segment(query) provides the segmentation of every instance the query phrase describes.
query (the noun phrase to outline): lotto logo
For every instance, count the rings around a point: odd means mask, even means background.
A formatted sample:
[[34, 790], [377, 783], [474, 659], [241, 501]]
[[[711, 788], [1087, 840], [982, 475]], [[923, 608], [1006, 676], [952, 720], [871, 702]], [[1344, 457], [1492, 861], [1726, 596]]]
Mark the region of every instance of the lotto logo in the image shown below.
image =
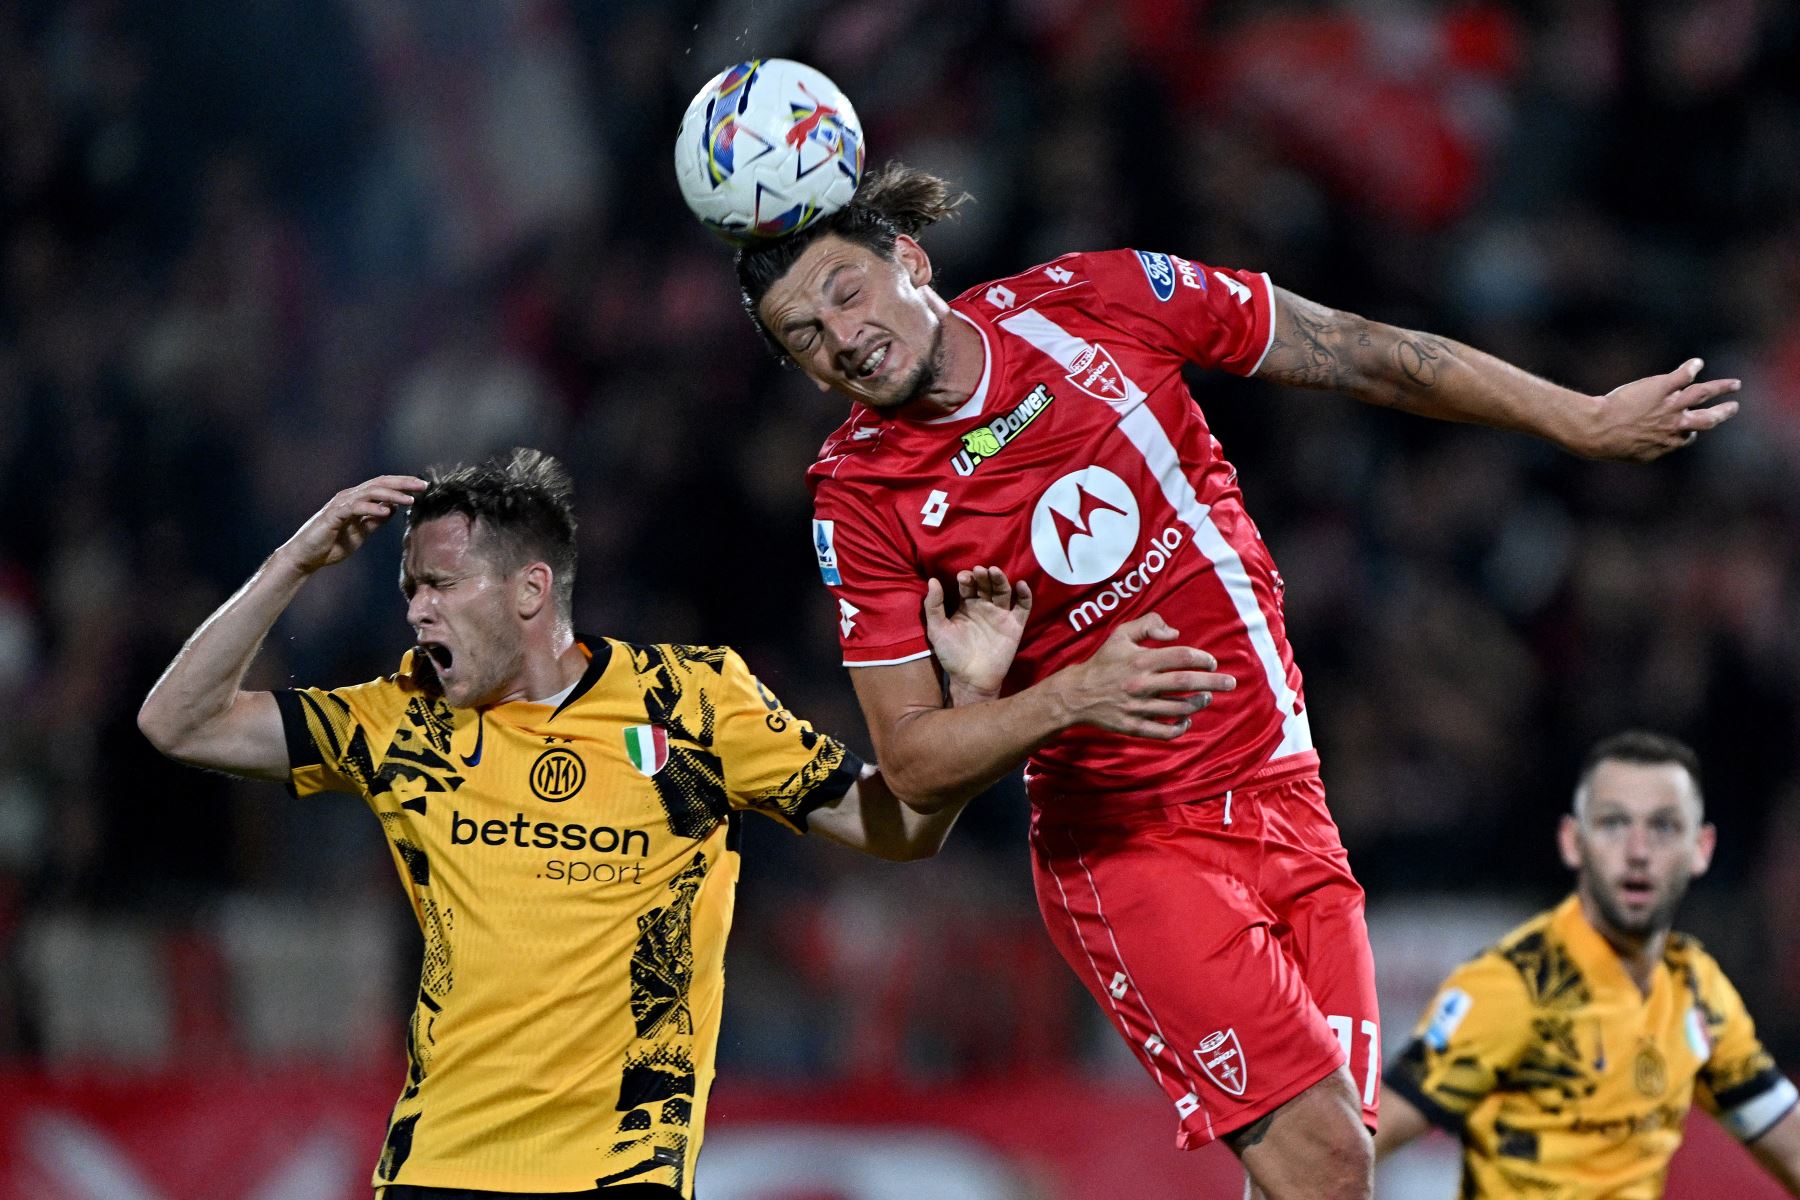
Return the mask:
[[948, 493], [942, 490], [932, 490], [920, 512], [923, 526], [936, 528], [941, 526], [949, 510]]
[[1250, 289], [1244, 284], [1216, 269], [1213, 274], [1228, 290], [1236, 301], [1241, 304], [1248, 302], [1251, 295]]
[[1115, 973], [1110, 983], [1108, 990], [1115, 999], [1122, 999], [1128, 989], [1128, 979], [1124, 972], [1120, 971]]

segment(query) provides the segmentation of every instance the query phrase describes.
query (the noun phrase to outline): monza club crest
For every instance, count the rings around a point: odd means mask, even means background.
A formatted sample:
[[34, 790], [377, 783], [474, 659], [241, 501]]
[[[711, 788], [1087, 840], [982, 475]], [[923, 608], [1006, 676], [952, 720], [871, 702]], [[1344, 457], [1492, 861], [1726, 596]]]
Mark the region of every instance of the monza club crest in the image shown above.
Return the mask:
[[1130, 398], [1124, 374], [1109, 350], [1099, 343], [1090, 343], [1071, 364], [1067, 379], [1085, 392], [1110, 404], [1117, 404]]
[[1229, 1095], [1243, 1097], [1247, 1084], [1247, 1066], [1235, 1028], [1228, 1028], [1208, 1035], [1194, 1052], [1196, 1059], [1209, 1080]]

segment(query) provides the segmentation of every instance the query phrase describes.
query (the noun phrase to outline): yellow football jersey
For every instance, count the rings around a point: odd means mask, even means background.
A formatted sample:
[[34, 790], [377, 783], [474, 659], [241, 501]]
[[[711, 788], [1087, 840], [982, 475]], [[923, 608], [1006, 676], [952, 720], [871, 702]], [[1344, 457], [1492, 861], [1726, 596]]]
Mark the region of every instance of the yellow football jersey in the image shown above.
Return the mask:
[[1463, 1197], [1614, 1198], [1657, 1198], [1694, 1098], [1743, 1139], [1754, 1139], [1795, 1105], [1797, 1093], [1759, 1042], [1744, 1004], [1715, 961], [1691, 938], [1672, 933], [1647, 995], [1638, 989], [1609, 943], [1587, 922], [1574, 896], [1533, 919], [1451, 974], [1385, 1080], [1432, 1121], [1460, 1137], [1464, 1148]]
[[279, 692], [295, 792], [346, 791], [362, 794], [379, 818], [426, 943], [419, 992], [406, 1040], [410, 1065], [373, 1182], [503, 1191], [570, 1192], [615, 1183], [662, 1183], [690, 1196], [720, 1024], [725, 946], [738, 876], [737, 823], [740, 810], [756, 810], [802, 832], [810, 809], [842, 796], [862, 768], [853, 754], [782, 707], [729, 649], [580, 639], [589, 668], [558, 707], [516, 701], [479, 710], [452, 710], [406, 656], [397, 675], [352, 688]]

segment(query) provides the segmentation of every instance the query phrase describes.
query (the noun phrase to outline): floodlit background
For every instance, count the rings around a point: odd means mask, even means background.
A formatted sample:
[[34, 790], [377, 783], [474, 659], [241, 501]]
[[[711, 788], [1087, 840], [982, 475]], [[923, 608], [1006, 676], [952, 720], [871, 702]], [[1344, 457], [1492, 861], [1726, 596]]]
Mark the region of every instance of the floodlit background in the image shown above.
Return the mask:
[[[1696, 355], [1745, 381], [1741, 417], [1653, 468], [1586, 464], [1525, 438], [1448, 427], [1220, 376], [1192, 381], [1289, 583], [1288, 612], [1334, 810], [1370, 899], [1392, 1052], [1445, 970], [1566, 890], [1550, 837], [1583, 747], [1628, 724], [1669, 730], [1699, 747], [1722, 849], [1682, 915], [1737, 981], [1781, 1062], [1800, 1066], [1800, 598], [1800, 10], [1776, 0], [1409, 4], [887, 0], [746, 3], [12, 0], [0, 19], [0, 1197], [362, 1196], [395, 1091], [419, 948], [375, 820], [352, 798], [307, 801], [162, 762], [134, 730], [136, 704], [190, 630], [333, 491], [366, 477], [534, 443], [576, 470], [583, 538], [577, 626], [627, 638], [732, 643], [794, 709], [867, 749], [810, 551], [803, 470], [843, 408], [770, 362], [737, 307], [727, 255], [681, 209], [670, 167], [673, 128], [694, 89], [736, 59], [785, 54], [824, 68], [855, 100], [875, 163], [893, 156], [953, 177], [980, 201], [926, 239], [948, 293], [1071, 250], [1133, 245], [1256, 270], [1317, 301], [1461, 338], [1572, 386], [1598, 392]], [[893, 868], [759, 826], [748, 830], [713, 1125], [699, 1177], [706, 1200], [1012, 1196], [1037, 1199], [1238, 1195], [1230, 1156], [1172, 1151], [1173, 1118], [1048, 946], [1030, 898], [1020, 793], [1009, 785], [974, 806], [941, 859]], [[407, 643], [392, 530], [310, 585], [265, 649], [252, 684], [349, 683], [389, 671]], [[1670, 1194], [1707, 1195], [1748, 1159], [1700, 1123]], [[1449, 1196], [1456, 1170], [1442, 1141], [1383, 1171], [1382, 1196]]]

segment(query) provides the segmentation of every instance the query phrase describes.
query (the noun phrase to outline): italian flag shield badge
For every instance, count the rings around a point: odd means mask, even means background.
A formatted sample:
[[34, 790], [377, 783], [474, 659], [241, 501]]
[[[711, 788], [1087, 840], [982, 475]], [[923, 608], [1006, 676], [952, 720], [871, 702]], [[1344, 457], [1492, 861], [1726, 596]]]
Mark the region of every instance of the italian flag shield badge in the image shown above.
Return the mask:
[[666, 764], [669, 752], [666, 730], [659, 726], [646, 724], [630, 726], [623, 731], [628, 756], [635, 768], [646, 777], [654, 776]]

